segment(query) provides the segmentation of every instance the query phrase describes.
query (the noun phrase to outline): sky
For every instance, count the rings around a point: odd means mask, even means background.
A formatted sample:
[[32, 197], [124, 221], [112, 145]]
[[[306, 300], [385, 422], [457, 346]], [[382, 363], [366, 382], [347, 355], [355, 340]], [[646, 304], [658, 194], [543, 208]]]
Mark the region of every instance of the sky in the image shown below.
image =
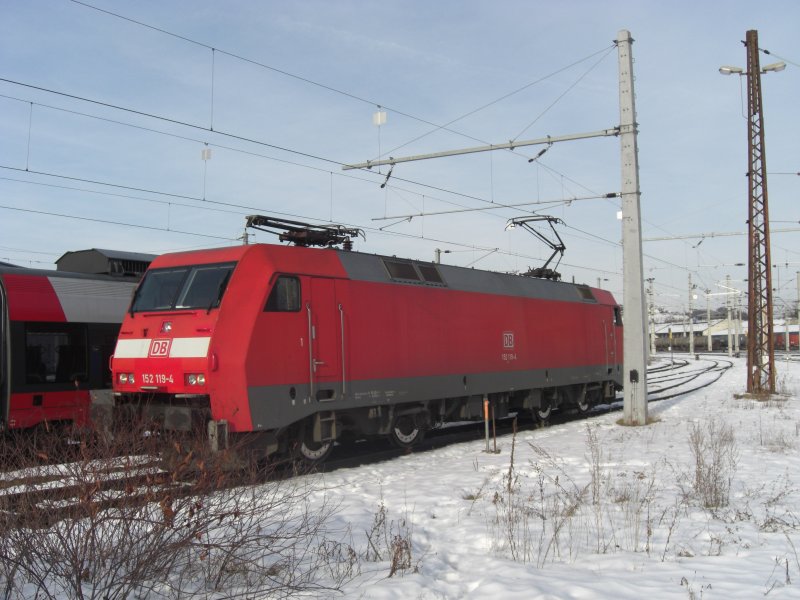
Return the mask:
[[[619, 138], [607, 137], [558, 143], [532, 163], [542, 146], [398, 164], [387, 181], [388, 167], [343, 171], [343, 164], [603, 130], [619, 125], [618, 61], [614, 40], [626, 28], [633, 37], [645, 278], [652, 278], [657, 304], [671, 310], [687, 310], [691, 274], [695, 307], [723, 305], [725, 278], [745, 290], [746, 236], [718, 236], [747, 230], [747, 131], [744, 78], [719, 75], [720, 65], [745, 66], [744, 32], [758, 29], [762, 65], [784, 59], [788, 68], [762, 77], [776, 316], [793, 307], [798, 295], [800, 158], [797, 100], [800, 95], [800, 5], [795, 2], [612, 2], [466, 1], [376, 3], [308, 1], [280, 2], [0, 0], [0, 261], [47, 269], [66, 251], [93, 247], [159, 253], [242, 243], [246, 215], [262, 214], [314, 223], [337, 223], [365, 230], [355, 250], [431, 261], [439, 248], [444, 263], [518, 273], [544, 264], [551, 251], [528, 231], [506, 229], [507, 219], [535, 214], [557, 217], [566, 252], [558, 268], [565, 280], [602, 286], [622, 300], [619, 200], [602, 197], [621, 190]], [[251, 231], [250, 242], [277, 243], [273, 235]], [[373, 116], [385, 111], [386, 123], [376, 127]], [[525, 206], [496, 209], [492, 204]]]

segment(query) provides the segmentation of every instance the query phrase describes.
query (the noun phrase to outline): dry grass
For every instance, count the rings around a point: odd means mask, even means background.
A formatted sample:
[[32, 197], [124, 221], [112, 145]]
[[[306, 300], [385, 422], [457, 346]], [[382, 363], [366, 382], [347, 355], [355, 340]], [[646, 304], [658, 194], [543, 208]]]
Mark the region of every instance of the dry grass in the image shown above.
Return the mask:
[[[320, 589], [335, 590], [357, 572], [354, 550], [327, 529], [334, 509], [326, 504], [314, 508], [310, 500], [315, 490], [297, 480], [274, 479], [252, 470], [229, 471], [230, 456], [205, 452], [204, 439], [175, 439], [169, 443], [171, 460], [142, 477], [141, 464], [165, 449], [162, 438], [134, 425], [104, 440], [87, 440], [68, 451], [61, 462], [53, 447], [47, 457], [62, 480], [69, 480], [69, 494], [58, 498], [41, 493], [42, 480], [31, 476], [17, 481], [14, 495], [9, 489], [0, 498], [0, 555], [0, 582], [4, 598], [63, 598], [115, 600], [134, 597], [160, 599], [227, 597], [244, 594], [282, 598]], [[19, 447], [22, 455], [29, 458], [42, 450]], [[108, 485], [111, 477], [127, 482], [119, 485]]]

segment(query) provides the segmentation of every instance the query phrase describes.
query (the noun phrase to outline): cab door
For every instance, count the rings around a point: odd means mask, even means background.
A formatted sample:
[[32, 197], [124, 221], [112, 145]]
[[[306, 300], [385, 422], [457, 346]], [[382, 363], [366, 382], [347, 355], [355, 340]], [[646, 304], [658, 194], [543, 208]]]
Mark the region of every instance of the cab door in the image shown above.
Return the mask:
[[308, 312], [310, 348], [310, 368], [312, 383], [312, 398], [321, 401], [335, 400], [341, 389], [342, 374], [341, 359], [341, 349], [340, 312], [337, 304], [335, 283], [334, 279], [312, 278], [310, 282], [310, 298], [306, 307]]

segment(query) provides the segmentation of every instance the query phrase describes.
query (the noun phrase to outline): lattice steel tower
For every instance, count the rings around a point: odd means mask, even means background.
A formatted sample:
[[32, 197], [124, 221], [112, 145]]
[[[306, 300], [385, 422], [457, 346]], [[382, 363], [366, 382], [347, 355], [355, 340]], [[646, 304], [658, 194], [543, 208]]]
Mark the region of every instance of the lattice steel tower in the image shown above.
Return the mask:
[[748, 341], [747, 366], [748, 370], [747, 391], [751, 393], [775, 392], [775, 377], [771, 267], [768, 202], [761, 80], [757, 30], [749, 30], [746, 34], [748, 103], [749, 107], [748, 122], [748, 175], [749, 195], [748, 232], [749, 255], [748, 266]]

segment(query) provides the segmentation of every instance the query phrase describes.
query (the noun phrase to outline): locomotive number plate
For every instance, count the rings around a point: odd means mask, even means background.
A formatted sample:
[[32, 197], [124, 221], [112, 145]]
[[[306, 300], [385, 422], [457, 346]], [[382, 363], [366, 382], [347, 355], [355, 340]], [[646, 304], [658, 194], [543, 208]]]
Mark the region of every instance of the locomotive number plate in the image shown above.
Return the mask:
[[170, 384], [174, 384], [174, 379], [172, 374], [157, 373], [153, 374], [144, 373], [142, 376], [142, 383], [147, 385], [151, 385], [155, 384], [157, 385]]

